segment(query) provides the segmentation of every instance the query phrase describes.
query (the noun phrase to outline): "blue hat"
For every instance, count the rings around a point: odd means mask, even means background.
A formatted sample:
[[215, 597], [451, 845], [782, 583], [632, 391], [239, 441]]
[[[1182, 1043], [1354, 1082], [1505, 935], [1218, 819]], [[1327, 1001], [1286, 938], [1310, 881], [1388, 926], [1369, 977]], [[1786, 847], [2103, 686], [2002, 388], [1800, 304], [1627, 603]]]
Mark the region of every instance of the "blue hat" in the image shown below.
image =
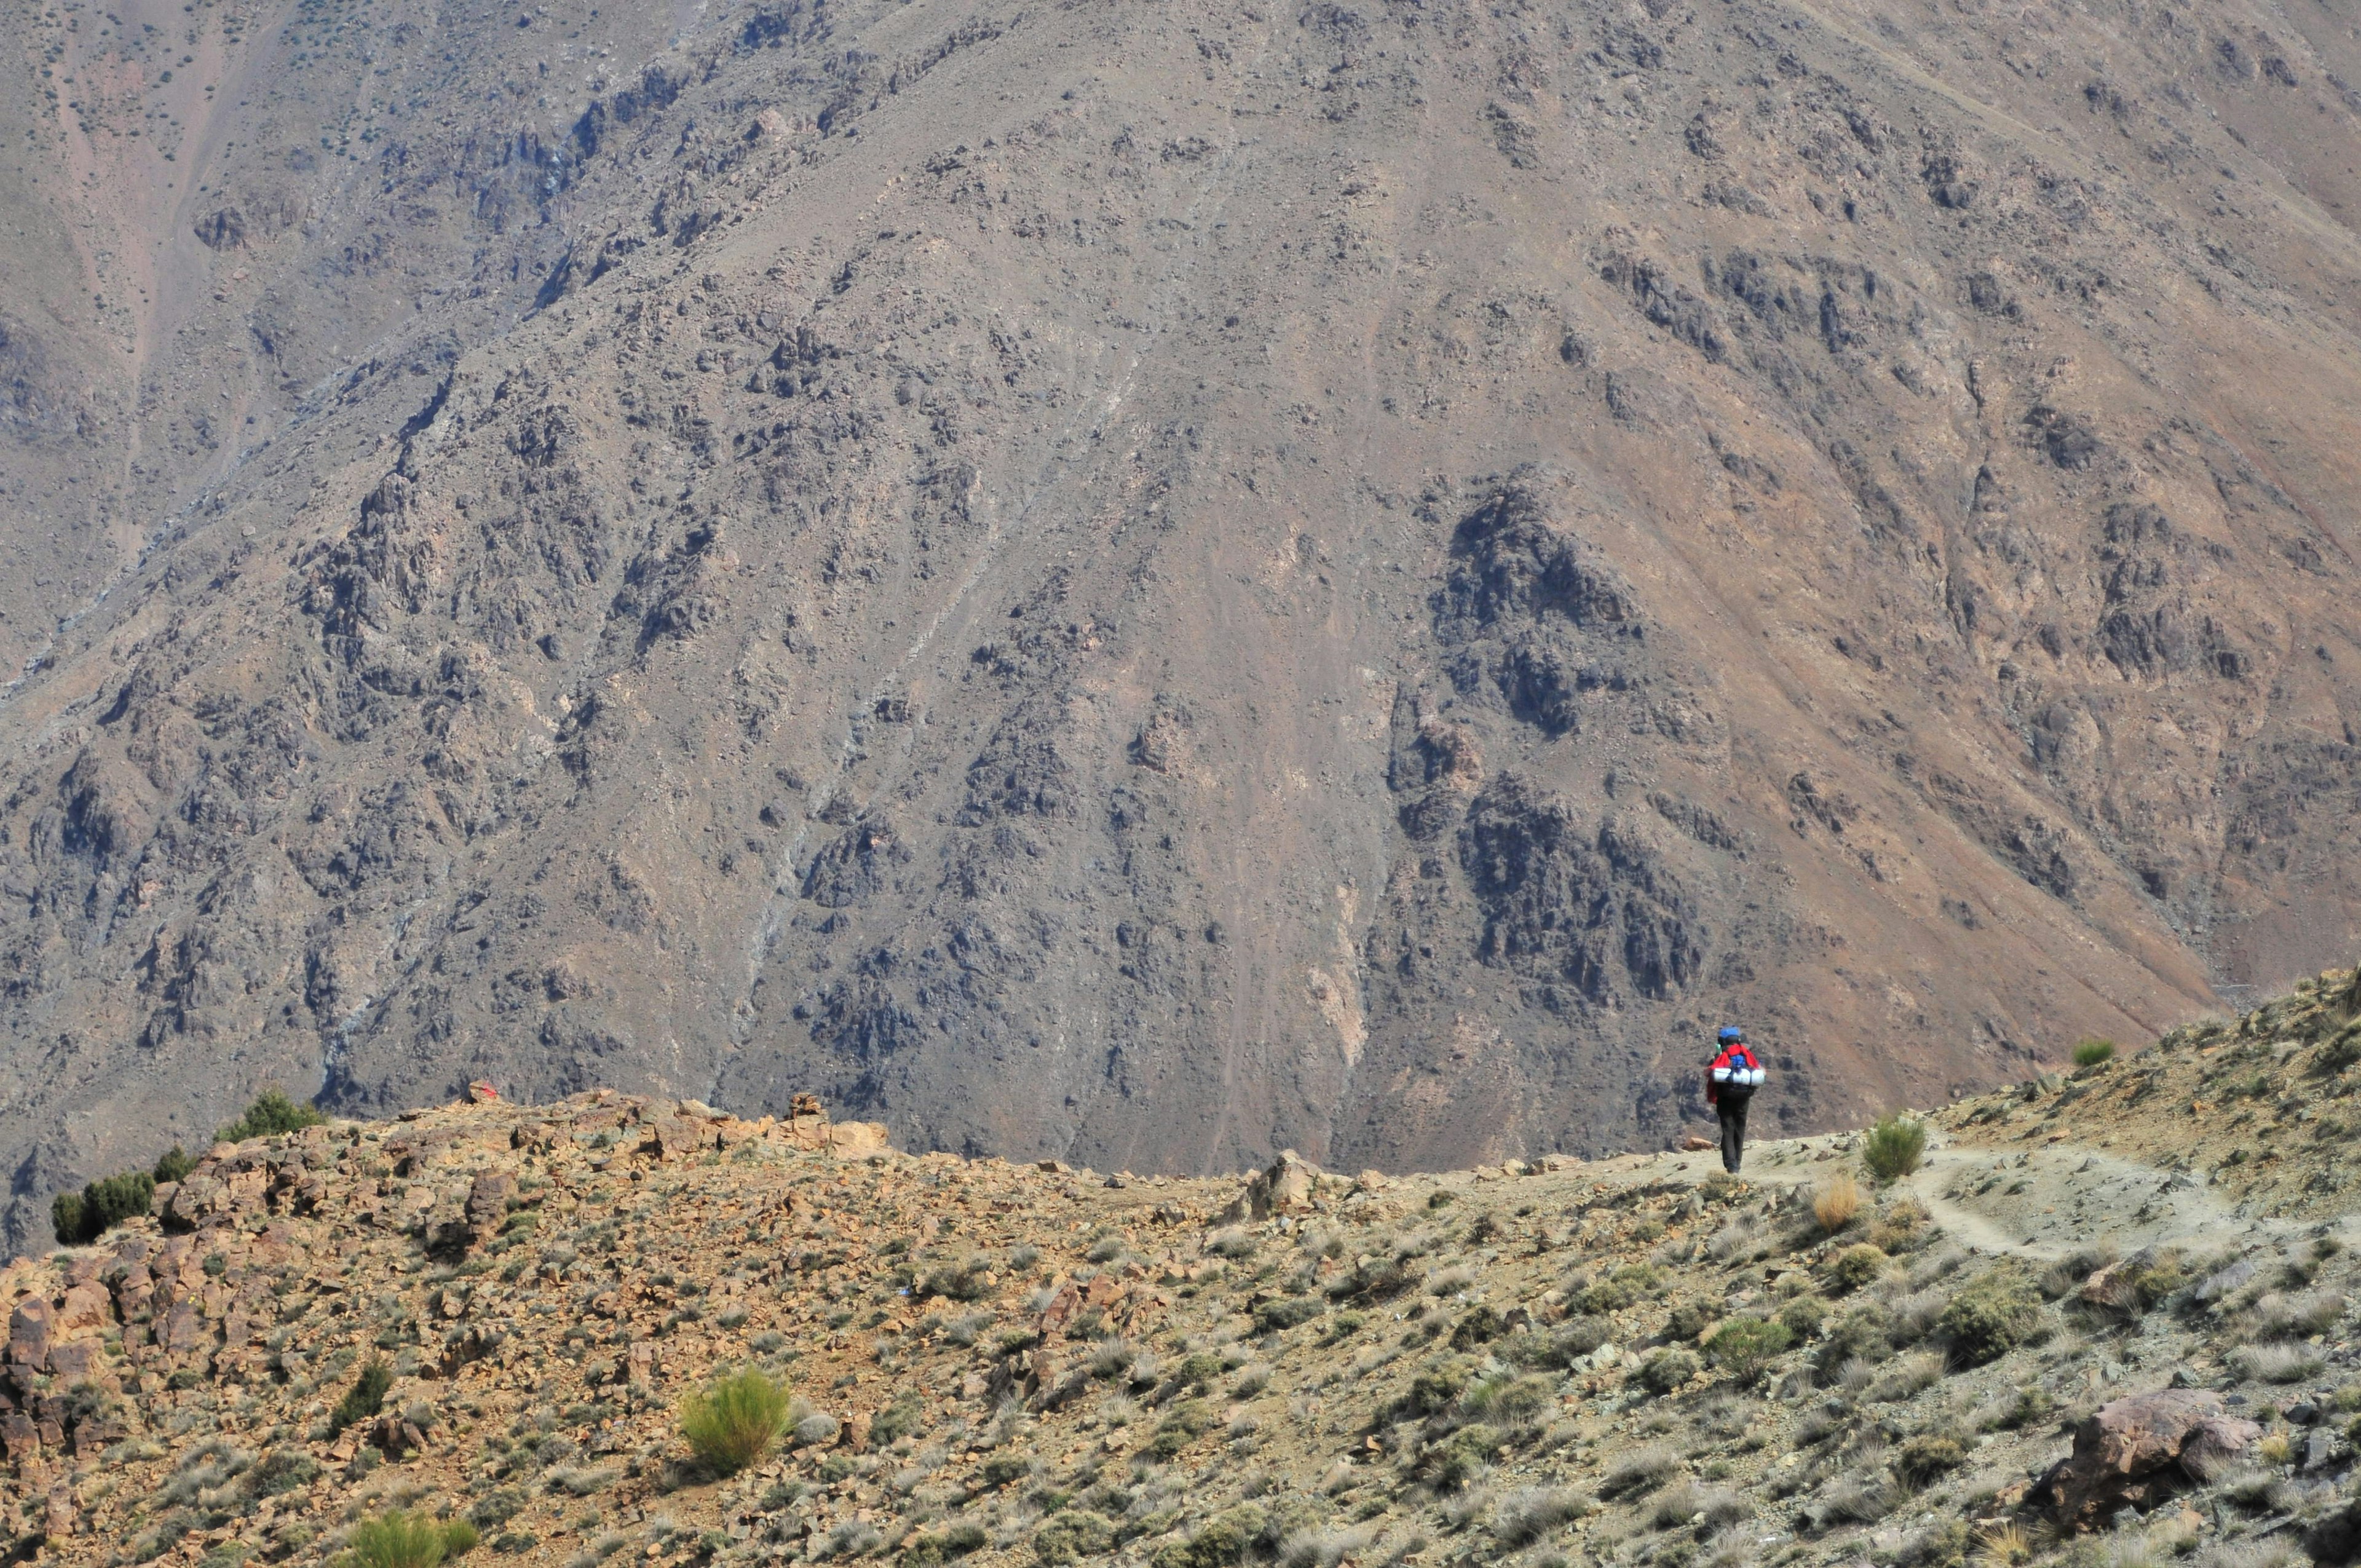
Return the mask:
[[1718, 1040], [1724, 1043], [1743, 1040], [1743, 1030], [1734, 1025], [1722, 1025], [1718, 1032]]

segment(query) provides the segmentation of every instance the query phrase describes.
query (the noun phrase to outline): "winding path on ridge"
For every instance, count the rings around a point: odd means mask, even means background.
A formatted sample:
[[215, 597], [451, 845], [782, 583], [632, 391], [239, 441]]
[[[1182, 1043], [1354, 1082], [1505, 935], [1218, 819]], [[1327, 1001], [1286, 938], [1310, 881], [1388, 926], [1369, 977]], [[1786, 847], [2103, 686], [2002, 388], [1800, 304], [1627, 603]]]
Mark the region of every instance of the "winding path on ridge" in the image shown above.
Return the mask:
[[[2319, 1230], [2322, 1221], [2262, 1218], [2246, 1202], [2230, 1201], [2202, 1174], [2164, 1168], [2070, 1139], [2027, 1143], [2011, 1138], [1987, 1141], [1932, 1128], [1922, 1168], [1889, 1190], [1915, 1195], [1950, 1239], [1984, 1254], [2013, 1255], [2046, 1264], [2098, 1245], [2125, 1255], [2143, 1246], [2192, 1241], [2235, 1245]], [[1757, 1187], [1808, 1191], [1837, 1169], [1855, 1170], [1858, 1132], [1750, 1143], [1743, 1175]], [[1587, 1177], [1617, 1186], [1659, 1181], [1700, 1185], [1719, 1170], [1716, 1152], [1703, 1151], [1628, 1156], [1576, 1168]], [[2361, 1235], [2355, 1214], [2327, 1222], [2348, 1237]]]

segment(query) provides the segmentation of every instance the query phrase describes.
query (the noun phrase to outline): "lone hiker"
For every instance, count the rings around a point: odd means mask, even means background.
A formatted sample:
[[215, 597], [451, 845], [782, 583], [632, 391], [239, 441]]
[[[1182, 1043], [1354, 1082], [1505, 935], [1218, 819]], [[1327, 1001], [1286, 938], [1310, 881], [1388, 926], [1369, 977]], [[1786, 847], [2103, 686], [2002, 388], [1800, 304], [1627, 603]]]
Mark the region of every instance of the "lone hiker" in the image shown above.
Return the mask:
[[1752, 1095], [1765, 1080], [1764, 1070], [1738, 1026], [1723, 1025], [1717, 1034], [1720, 1050], [1708, 1069], [1707, 1100], [1716, 1110], [1720, 1128], [1721, 1151], [1726, 1172], [1737, 1175], [1741, 1167], [1748, 1108]]

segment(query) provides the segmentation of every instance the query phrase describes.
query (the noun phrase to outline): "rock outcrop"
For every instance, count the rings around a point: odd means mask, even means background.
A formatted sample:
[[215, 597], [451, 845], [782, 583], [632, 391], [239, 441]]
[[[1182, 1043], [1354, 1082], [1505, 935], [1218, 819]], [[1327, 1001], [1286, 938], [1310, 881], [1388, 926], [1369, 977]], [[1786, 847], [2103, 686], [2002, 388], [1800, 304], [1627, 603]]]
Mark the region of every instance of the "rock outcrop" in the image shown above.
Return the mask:
[[2259, 1424], [2224, 1411], [2218, 1394], [2168, 1388], [2114, 1400], [2102, 1407], [2075, 1428], [2072, 1452], [2041, 1476], [2028, 1496], [2062, 1526], [2085, 1527], [2109, 1520], [2117, 1509], [2128, 1508], [2144, 1512], [2167, 1497], [2214, 1476], [2248, 1452], [2263, 1433]]

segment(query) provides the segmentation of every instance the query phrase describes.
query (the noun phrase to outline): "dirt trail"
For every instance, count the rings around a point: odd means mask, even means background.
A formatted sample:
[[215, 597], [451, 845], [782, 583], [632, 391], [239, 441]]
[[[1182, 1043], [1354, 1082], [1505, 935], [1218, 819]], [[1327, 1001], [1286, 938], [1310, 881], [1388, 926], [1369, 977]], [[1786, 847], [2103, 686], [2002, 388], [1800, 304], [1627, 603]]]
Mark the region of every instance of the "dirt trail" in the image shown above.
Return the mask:
[[[2197, 1174], [2152, 1166], [2092, 1146], [2065, 1140], [2023, 1148], [1935, 1135], [1920, 1170], [1892, 1190], [1915, 1195], [1946, 1234], [1962, 1245], [1991, 1254], [2011, 1254], [2048, 1263], [2097, 1245], [2125, 1255], [2141, 1247], [2197, 1240], [2225, 1245], [2314, 1231], [2320, 1223], [2262, 1217]], [[1757, 1184], [1810, 1186], [1839, 1168], [1857, 1144], [1858, 1135], [1847, 1133], [1752, 1144], [1744, 1173]], [[1609, 1163], [1608, 1169], [1629, 1179], [1703, 1183], [1719, 1169], [1715, 1153], [1666, 1153]], [[2350, 1217], [2332, 1222], [2340, 1232], [2356, 1229]]]

